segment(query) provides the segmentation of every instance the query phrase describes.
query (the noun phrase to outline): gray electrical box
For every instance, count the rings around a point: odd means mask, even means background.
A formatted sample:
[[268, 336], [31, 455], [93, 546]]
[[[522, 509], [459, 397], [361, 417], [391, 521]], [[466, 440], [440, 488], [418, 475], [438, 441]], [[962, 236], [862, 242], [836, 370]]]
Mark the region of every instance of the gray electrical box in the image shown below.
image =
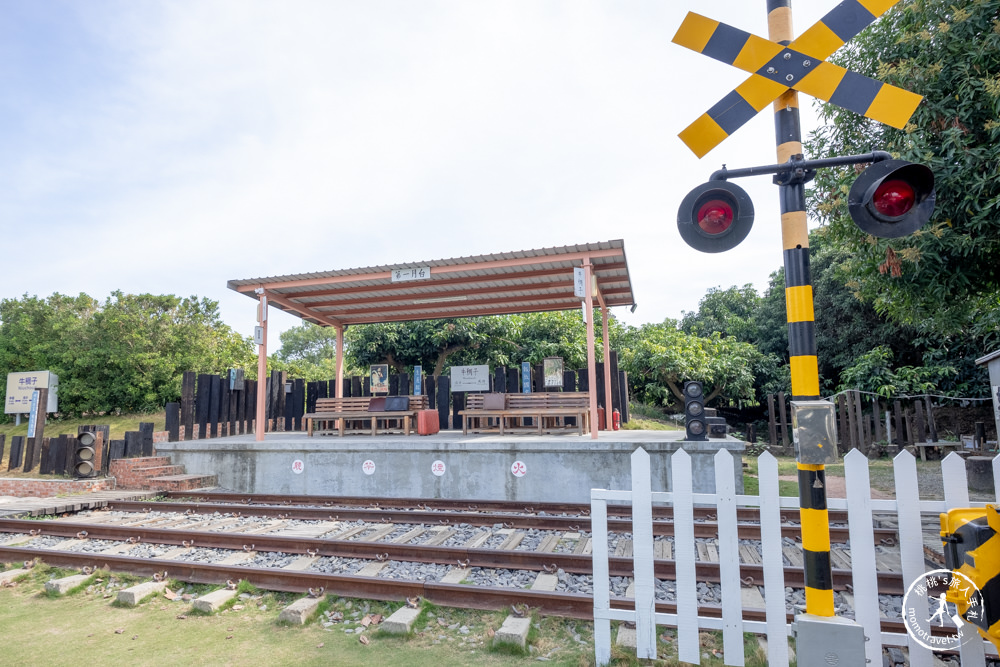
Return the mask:
[[812, 401], [791, 401], [793, 438], [798, 462], [805, 464], [825, 464], [834, 462], [838, 459], [836, 423], [834, 405], [831, 401], [816, 400]]
[[867, 663], [865, 648], [866, 639], [863, 627], [848, 619], [840, 617], [824, 617], [807, 614], [797, 615], [791, 629], [796, 640], [797, 667], [829, 667], [833, 666], [862, 667]]

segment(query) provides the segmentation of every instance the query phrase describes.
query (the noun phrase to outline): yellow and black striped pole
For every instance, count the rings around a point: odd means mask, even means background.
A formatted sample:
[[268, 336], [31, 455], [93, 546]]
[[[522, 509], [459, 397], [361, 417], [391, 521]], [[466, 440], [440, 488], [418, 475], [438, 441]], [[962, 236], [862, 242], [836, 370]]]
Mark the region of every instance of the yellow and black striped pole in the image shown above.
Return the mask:
[[[804, 182], [779, 186], [786, 292], [786, 305], [793, 400], [819, 400], [818, 367], [814, 326], [813, 297], [810, 273], [808, 234], [805, 205]], [[801, 527], [806, 587], [806, 613], [821, 616], [834, 616], [829, 530], [824, 465], [798, 463], [798, 471]], [[777, 163], [785, 163], [794, 155], [802, 155], [802, 148], [797, 93], [790, 88], [774, 102], [777, 157]], [[787, 46], [793, 39], [791, 0], [767, 0], [769, 37], [773, 41]]]

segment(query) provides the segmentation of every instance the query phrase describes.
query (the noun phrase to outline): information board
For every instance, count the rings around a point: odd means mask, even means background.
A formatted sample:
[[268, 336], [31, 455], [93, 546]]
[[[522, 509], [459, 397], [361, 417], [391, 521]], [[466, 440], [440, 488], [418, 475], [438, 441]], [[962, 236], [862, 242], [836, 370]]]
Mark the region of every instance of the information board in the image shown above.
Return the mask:
[[451, 391], [489, 391], [490, 387], [490, 375], [488, 365], [477, 365], [473, 366], [456, 366], [451, 368]]
[[51, 413], [58, 413], [58, 376], [48, 371], [36, 371], [30, 372], [8, 373], [7, 378], [6, 396], [4, 402], [4, 414], [26, 414], [30, 412], [32, 396], [35, 389], [49, 388], [46, 412]]

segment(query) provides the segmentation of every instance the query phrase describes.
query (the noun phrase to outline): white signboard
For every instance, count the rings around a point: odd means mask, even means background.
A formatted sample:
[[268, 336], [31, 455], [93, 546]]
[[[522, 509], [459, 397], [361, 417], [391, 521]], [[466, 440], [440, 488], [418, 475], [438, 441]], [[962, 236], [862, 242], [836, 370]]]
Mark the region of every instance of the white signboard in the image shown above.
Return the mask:
[[574, 296], [581, 298], [586, 297], [585, 286], [585, 270], [581, 267], [574, 267]]
[[26, 414], [30, 412], [31, 402], [34, 390], [45, 388], [49, 389], [46, 412], [51, 413], [58, 412], [58, 375], [47, 371], [12, 373], [7, 374], [7, 385], [4, 409], [4, 414]]
[[431, 275], [431, 271], [429, 266], [402, 269], [397, 269], [392, 271], [391, 278], [391, 282], [402, 282], [418, 280], [424, 280], [429, 279]]
[[489, 391], [490, 387], [490, 375], [488, 365], [477, 365], [473, 366], [456, 366], [451, 368], [451, 391]]
[[451, 391], [490, 391], [490, 367], [485, 364], [481, 366], [451, 366]]

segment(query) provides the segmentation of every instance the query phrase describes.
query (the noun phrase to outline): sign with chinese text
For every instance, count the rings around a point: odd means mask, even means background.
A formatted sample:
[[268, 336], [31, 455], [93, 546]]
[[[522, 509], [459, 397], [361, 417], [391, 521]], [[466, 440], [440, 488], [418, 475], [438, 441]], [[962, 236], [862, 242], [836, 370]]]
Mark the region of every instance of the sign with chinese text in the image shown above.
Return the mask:
[[403, 269], [396, 269], [392, 271], [391, 278], [391, 282], [403, 282], [429, 279], [431, 274], [430, 267], [425, 266]]
[[489, 391], [490, 387], [490, 375], [488, 365], [477, 365], [473, 366], [455, 366], [451, 368], [451, 391]]
[[38, 408], [38, 404], [40, 393], [38, 390], [33, 390], [30, 407], [30, 412], [27, 437], [31, 439], [35, 437], [37, 421]]
[[422, 365], [415, 365], [413, 371], [414, 375], [413, 390], [413, 395], [418, 396], [422, 394]]
[[53, 413], [58, 412], [58, 375], [47, 371], [12, 373], [7, 374], [7, 385], [4, 409], [4, 414], [25, 414], [30, 412], [32, 397], [34, 390], [44, 388], [49, 388], [46, 412]]
[[531, 385], [531, 367], [530, 362], [522, 362], [521, 374], [522, 384], [522, 393], [531, 393], [532, 390]]

